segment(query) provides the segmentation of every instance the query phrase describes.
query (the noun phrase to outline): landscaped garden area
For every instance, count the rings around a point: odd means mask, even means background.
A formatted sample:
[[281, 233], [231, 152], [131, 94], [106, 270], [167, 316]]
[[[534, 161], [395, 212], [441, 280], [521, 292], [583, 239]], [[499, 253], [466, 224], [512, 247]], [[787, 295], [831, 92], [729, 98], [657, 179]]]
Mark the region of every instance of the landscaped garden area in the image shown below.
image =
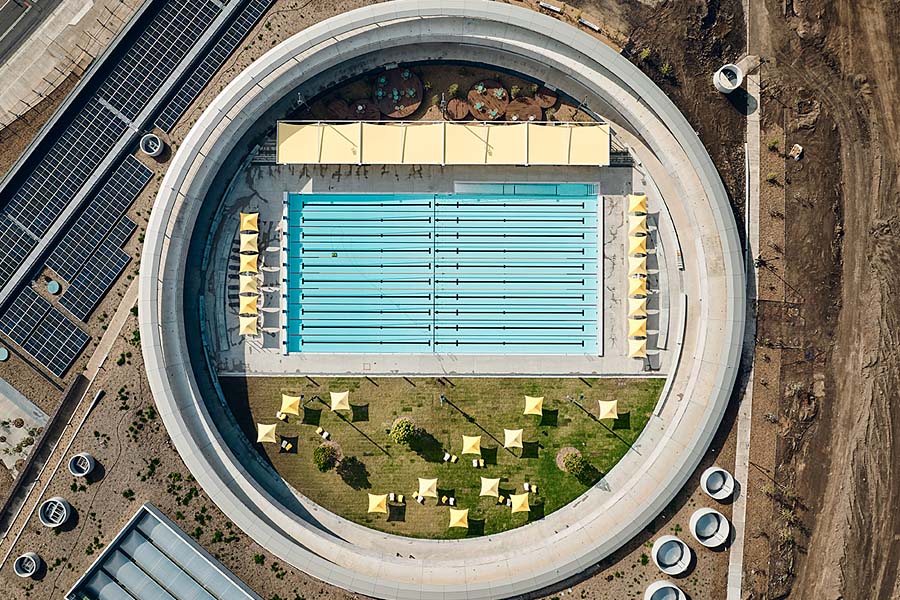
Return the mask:
[[[258, 435], [257, 424], [276, 425], [270, 443], [256, 444], [287, 483], [320, 505], [355, 522], [400, 535], [430, 538], [451, 538], [498, 533], [544, 517], [580, 496], [627, 453], [650, 417], [665, 380], [659, 379], [519, 378], [230, 378], [223, 379], [223, 389], [245, 434], [255, 443]], [[387, 514], [369, 513], [369, 494], [405, 495], [404, 502], [387, 502]], [[523, 494], [525, 482], [539, 489], [528, 497], [530, 510], [514, 513], [505, 501], [513, 494]], [[422, 505], [415, 500], [419, 478], [437, 478], [437, 498], [427, 497]], [[468, 528], [448, 528], [450, 498], [458, 509], [469, 509]], [[284, 394], [302, 397], [296, 415], [276, 419]], [[542, 415], [524, 415], [525, 396], [543, 397]], [[349, 409], [332, 411], [330, 392], [349, 392]], [[480, 436], [481, 455], [463, 454], [463, 436]], [[499, 496], [481, 496], [483, 478], [500, 478]], [[618, 418], [600, 419], [600, 402], [617, 401]], [[522, 430], [522, 447], [505, 448], [505, 430]], [[485, 461], [482, 468], [473, 467], [472, 459]]]

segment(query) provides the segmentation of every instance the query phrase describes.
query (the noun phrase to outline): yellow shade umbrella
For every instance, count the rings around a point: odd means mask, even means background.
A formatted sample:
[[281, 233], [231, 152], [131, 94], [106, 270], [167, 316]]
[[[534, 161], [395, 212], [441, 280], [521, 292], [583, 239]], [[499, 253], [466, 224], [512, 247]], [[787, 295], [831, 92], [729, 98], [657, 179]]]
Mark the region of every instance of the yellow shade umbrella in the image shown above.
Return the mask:
[[629, 344], [629, 358], [644, 358], [647, 356], [646, 349], [646, 340], [640, 339], [642, 340], [628, 340]]
[[523, 448], [523, 443], [522, 439], [523, 435], [523, 429], [512, 430], [504, 429], [504, 448]]
[[282, 394], [282, 403], [280, 413], [287, 414], [299, 415], [299, 406], [301, 401], [301, 397]]
[[277, 424], [272, 424], [270, 425], [257, 423], [257, 428], [258, 432], [257, 441], [259, 443], [267, 442], [268, 443], [277, 443], [276, 430]]
[[258, 244], [258, 233], [240, 233], [240, 252], [247, 252], [258, 253], [259, 249]]
[[647, 244], [646, 246], [647, 236], [641, 236], [639, 237], [629, 237], [628, 240], [629, 241], [628, 248], [628, 255], [647, 254]]
[[628, 230], [628, 235], [633, 236], [637, 234], [648, 234], [647, 220], [645, 215], [637, 216], [633, 215], [629, 215], [628, 220], [629, 229]]
[[628, 318], [647, 317], [647, 302], [646, 298], [628, 298]]
[[258, 232], [258, 213], [240, 213], [240, 231]]
[[351, 410], [349, 403], [349, 391], [342, 392], [330, 392], [331, 406], [331, 411], [346, 410]]
[[437, 498], [437, 479], [428, 479], [418, 478], [418, 483], [419, 487], [418, 492], [418, 496]]
[[497, 479], [481, 477], [481, 487], [480, 496], [488, 496], [499, 497], [499, 484], [501, 480], [498, 477]]
[[647, 275], [646, 257], [638, 257], [628, 256], [628, 272], [629, 276], [638, 275]]
[[239, 275], [239, 294], [258, 294], [258, 282], [256, 277], [251, 275]]
[[599, 419], [618, 419], [617, 404], [617, 400], [607, 401], [600, 400], [599, 403], [600, 412]]
[[470, 454], [481, 455], [481, 436], [467, 436], [463, 435], [463, 445], [462, 454]]
[[257, 300], [257, 296], [239, 296], [239, 313], [247, 315], [255, 315], [258, 313]]
[[239, 273], [258, 273], [258, 254], [241, 254], [239, 262]]
[[510, 495], [512, 513], [523, 512], [530, 512], [529, 499], [529, 493], [524, 493], [522, 494], [514, 494]]
[[387, 504], [387, 500], [388, 496], [386, 494], [382, 495], [375, 495], [370, 493], [368, 496], [368, 513], [388, 513]]
[[240, 329], [239, 331], [240, 335], [257, 335], [257, 316], [239, 316], [240, 325]]
[[628, 213], [647, 213], [647, 198], [645, 194], [628, 194]]
[[450, 512], [449, 527], [452, 528], [456, 527], [459, 528], [468, 528], [468, 509], [452, 509], [451, 507]]
[[532, 397], [525, 395], [525, 404], [524, 415], [535, 415], [542, 416], [542, 409], [543, 397]]
[[629, 320], [629, 329], [628, 336], [629, 338], [644, 337], [647, 335], [646, 320]]
[[647, 296], [647, 286], [646, 279], [642, 277], [628, 277], [628, 296]]

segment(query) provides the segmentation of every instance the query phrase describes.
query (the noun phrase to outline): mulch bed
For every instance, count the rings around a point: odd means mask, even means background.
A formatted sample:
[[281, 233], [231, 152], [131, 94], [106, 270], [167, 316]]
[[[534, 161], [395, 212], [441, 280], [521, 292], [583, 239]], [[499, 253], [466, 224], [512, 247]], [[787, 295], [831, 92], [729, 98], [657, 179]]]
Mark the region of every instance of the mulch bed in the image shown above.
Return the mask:
[[557, 467], [564, 472], [568, 472], [567, 471], [564, 465], [564, 461], [566, 457], [572, 454], [581, 455], [581, 452], [577, 449], [573, 447], [569, 446], [570, 447], [564, 447], [559, 450], [556, 455], [555, 460]]
[[556, 103], [558, 99], [558, 95], [554, 92], [544, 87], [540, 87], [534, 95], [533, 101], [540, 107], [544, 109], [553, 107]]
[[381, 112], [376, 104], [371, 99], [359, 99], [351, 102], [348, 110], [354, 120], [369, 121], [378, 121], [381, 117]]
[[423, 86], [418, 76], [409, 69], [404, 68], [388, 71], [376, 77], [373, 98], [380, 112], [391, 118], [400, 119], [408, 117], [418, 109], [422, 100]]
[[447, 114], [450, 119], [456, 121], [464, 120], [469, 117], [469, 106], [467, 101], [463, 99], [454, 97], [450, 99], [447, 105]]
[[504, 115], [510, 102], [509, 93], [503, 85], [495, 80], [485, 80], [478, 83], [469, 90], [467, 97], [470, 112], [474, 118], [484, 121], [492, 121], [501, 119]]
[[509, 103], [506, 113], [506, 121], [541, 121], [543, 117], [543, 111], [541, 107], [530, 98], [519, 98]]

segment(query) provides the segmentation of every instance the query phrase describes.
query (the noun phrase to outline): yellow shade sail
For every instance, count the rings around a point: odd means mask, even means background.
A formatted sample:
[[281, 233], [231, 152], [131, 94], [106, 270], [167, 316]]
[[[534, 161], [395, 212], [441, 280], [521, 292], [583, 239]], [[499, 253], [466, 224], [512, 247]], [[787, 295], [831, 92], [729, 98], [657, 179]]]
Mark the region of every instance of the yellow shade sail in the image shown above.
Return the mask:
[[628, 318], [638, 318], [647, 316], [647, 298], [628, 298]]
[[638, 237], [628, 237], [628, 255], [645, 254], [647, 253], [646, 236], [642, 236]]
[[345, 410], [351, 410], [349, 402], [349, 391], [342, 392], [330, 392], [331, 409], [332, 411]]
[[246, 315], [257, 315], [258, 311], [257, 302], [257, 296], [239, 296], [239, 313]]
[[523, 429], [512, 430], [504, 429], [504, 448], [523, 448]]
[[480, 496], [486, 496], [499, 497], [499, 485], [501, 480], [498, 478], [489, 478], [481, 477], [481, 487]]
[[523, 512], [530, 512], [529, 499], [529, 493], [524, 493], [522, 494], [514, 494], [510, 495], [512, 513]]
[[467, 436], [463, 435], [463, 443], [462, 454], [470, 454], [481, 455], [481, 436]]
[[370, 494], [368, 496], [368, 513], [388, 513], [387, 504], [387, 500], [388, 496], [386, 494], [380, 495]]
[[637, 215], [629, 215], [628, 220], [628, 235], [633, 236], [637, 234], [648, 234], [647, 219], [645, 215], [635, 216]]
[[643, 194], [628, 194], [628, 213], [647, 213], [647, 197]]
[[258, 253], [259, 250], [258, 245], [258, 233], [240, 233], [240, 252], [247, 252]]
[[258, 258], [258, 254], [241, 254], [240, 257], [239, 273], [258, 273], [258, 268], [257, 264]]
[[629, 344], [629, 358], [644, 358], [647, 356], [646, 349], [646, 340], [643, 339], [639, 340], [628, 340]]
[[542, 416], [542, 411], [543, 397], [532, 397], [525, 395], [525, 404], [524, 415], [535, 415]]
[[628, 272], [629, 276], [638, 275], [647, 275], [648, 273], [646, 265], [646, 257], [640, 257], [628, 256]]
[[254, 294], [258, 293], [258, 282], [256, 276], [246, 275], [239, 275], [239, 294]]
[[299, 415], [299, 408], [302, 397], [283, 394], [282, 397], [282, 403], [280, 411], [281, 413], [286, 414]]
[[240, 213], [240, 231], [245, 232], [258, 232], [258, 213]]
[[437, 498], [437, 479], [428, 479], [418, 478], [418, 495], [424, 497]]
[[258, 433], [257, 440], [258, 443], [277, 443], [276, 430], [277, 424], [272, 424], [270, 425], [257, 423], [257, 429]]
[[486, 125], [480, 124], [462, 124], [448, 123], [445, 127], [445, 164], [484, 164], [487, 151], [487, 140], [488, 130]]
[[239, 316], [240, 325], [240, 329], [239, 331], [240, 335], [257, 335], [258, 331], [257, 326], [258, 320], [256, 316]]
[[450, 511], [449, 528], [468, 528], [468, 509], [455, 509], [451, 508]]
[[642, 277], [628, 277], [628, 296], [647, 296], [647, 288], [646, 279]]
[[606, 401], [600, 400], [599, 403], [599, 407], [600, 413], [598, 418], [602, 420], [605, 419], [618, 419], [617, 404], [617, 400]]
[[629, 326], [628, 337], [631, 338], [642, 337], [646, 337], [647, 333], [646, 320], [629, 320]]

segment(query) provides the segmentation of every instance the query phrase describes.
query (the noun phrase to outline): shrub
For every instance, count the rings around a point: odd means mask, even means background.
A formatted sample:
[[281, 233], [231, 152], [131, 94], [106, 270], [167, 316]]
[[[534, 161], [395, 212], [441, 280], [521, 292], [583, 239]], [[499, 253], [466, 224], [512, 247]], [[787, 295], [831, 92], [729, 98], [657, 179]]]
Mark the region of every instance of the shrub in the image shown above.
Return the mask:
[[399, 418], [392, 427], [389, 434], [390, 437], [395, 443], [408, 445], [412, 443], [420, 436], [420, 432], [418, 428], [412, 420], [408, 418]]
[[662, 76], [667, 78], [671, 76], [673, 72], [673, 68], [671, 64], [666, 62], [660, 66], [659, 71]]
[[454, 83], [449, 86], [447, 91], [447, 95], [449, 98], [453, 98], [457, 96], [459, 88], [459, 85], [456, 83]]
[[260, 565], [264, 564], [265, 559], [264, 555], [260, 554], [255, 554], [254, 557], [254, 563], [258, 565]]
[[650, 56], [651, 52], [650, 48], [644, 48], [639, 52], [638, 57], [638, 61], [642, 63], [646, 61]]
[[582, 455], [575, 453], [567, 455], [563, 461], [566, 471], [581, 482], [586, 484], [591, 483], [596, 473], [596, 469]]
[[518, 98], [521, 93], [521, 89], [518, 85], [513, 85], [510, 89], [510, 95], [512, 99], [514, 99]]
[[769, 172], [766, 176], [766, 182], [770, 184], [771, 185], [777, 185], [778, 183], [778, 177], [777, 173], [773, 172]]
[[767, 144], [768, 150], [772, 152], [777, 152], [779, 148], [779, 141], [776, 139], [770, 139]]
[[337, 459], [337, 454], [336, 449], [332, 446], [327, 444], [323, 444], [314, 449], [313, 456], [313, 461], [316, 466], [321, 472], [325, 472], [335, 467]]

